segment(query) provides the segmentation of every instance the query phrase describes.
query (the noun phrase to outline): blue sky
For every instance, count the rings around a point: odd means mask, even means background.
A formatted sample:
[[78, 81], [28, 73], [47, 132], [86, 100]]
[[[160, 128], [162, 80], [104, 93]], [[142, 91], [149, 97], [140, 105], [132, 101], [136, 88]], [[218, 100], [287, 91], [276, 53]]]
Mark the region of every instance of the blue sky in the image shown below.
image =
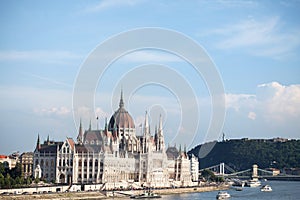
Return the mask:
[[[38, 133], [44, 140], [48, 135], [55, 140], [63, 140], [67, 137], [76, 138], [77, 131], [72, 112], [72, 96], [74, 83], [84, 61], [95, 48], [109, 37], [128, 30], [143, 27], [158, 27], [170, 29], [183, 33], [197, 42], [204, 48], [217, 67], [224, 84], [226, 96], [226, 117], [223, 129], [227, 138], [271, 138], [276, 137], [299, 138], [300, 124], [300, 28], [299, 17], [300, 1], [178, 1], [117, 0], [109, 1], [0, 1], [0, 68], [1, 130], [0, 153], [8, 154], [13, 151], [33, 151]], [[164, 114], [165, 134], [168, 143], [184, 143], [191, 147], [204, 141], [211, 114], [211, 105], [208, 92], [204, 81], [193, 72], [183, 60], [169, 53], [149, 50], [133, 53], [117, 61], [109, 68], [100, 81], [95, 96], [95, 115], [100, 115], [99, 126], [103, 126], [105, 116], [109, 118], [118, 106], [120, 84], [123, 87], [126, 101], [126, 106], [138, 125], [141, 123], [146, 109], [151, 115], [153, 130], [159, 113]], [[200, 117], [199, 131], [191, 136], [184, 131], [189, 129], [180, 124], [180, 105], [172, 92], [155, 84], [143, 87], [134, 92], [126, 90], [126, 83], [120, 81], [122, 77], [139, 65], [153, 62], [167, 65], [184, 77], [194, 90], [199, 107]], [[84, 127], [88, 127], [89, 116], [82, 112]], [[181, 104], [185, 105], [186, 101], [182, 100]], [[96, 121], [92, 120], [95, 128]]]

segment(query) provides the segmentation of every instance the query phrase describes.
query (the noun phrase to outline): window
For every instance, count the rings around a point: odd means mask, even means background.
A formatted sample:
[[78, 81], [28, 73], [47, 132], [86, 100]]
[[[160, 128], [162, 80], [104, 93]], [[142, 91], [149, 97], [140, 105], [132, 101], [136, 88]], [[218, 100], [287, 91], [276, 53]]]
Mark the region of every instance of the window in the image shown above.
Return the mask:
[[86, 168], [87, 164], [87, 160], [84, 160], [84, 165]]
[[95, 163], [95, 167], [98, 167], [98, 160], [96, 158]]
[[79, 167], [83, 166], [82, 165], [82, 160], [80, 158], [79, 163]]

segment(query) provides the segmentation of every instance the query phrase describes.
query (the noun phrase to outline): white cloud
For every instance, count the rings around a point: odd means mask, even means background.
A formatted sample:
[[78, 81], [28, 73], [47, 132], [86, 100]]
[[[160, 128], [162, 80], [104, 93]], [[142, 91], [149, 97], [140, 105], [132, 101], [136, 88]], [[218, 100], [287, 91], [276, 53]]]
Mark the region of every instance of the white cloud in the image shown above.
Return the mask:
[[217, 47], [223, 49], [237, 49], [242, 48], [244, 49], [253, 55], [262, 56], [269, 56], [275, 58], [282, 58], [290, 54], [296, 48], [300, 46], [300, 40], [299, 36], [300, 32], [300, 29], [296, 27], [293, 29], [284, 28], [283, 24], [278, 16], [274, 16], [276, 17], [272, 17], [260, 20], [259, 21], [252, 18], [245, 20], [239, 22], [235, 24], [228, 25], [222, 28], [213, 30], [208, 32], [209, 34], [213, 34], [222, 36], [222, 39], [218, 41]]
[[264, 111], [266, 118], [275, 120], [280, 121], [286, 121], [291, 118], [300, 118], [300, 85], [294, 85], [284, 86], [277, 82], [274, 82], [266, 84], [262, 84], [258, 86], [258, 94], [257, 98], [260, 99], [260, 103], [262, 104], [262, 108]]
[[46, 63], [53, 63], [64, 64], [68, 62], [68, 60], [80, 59], [83, 57], [79, 55], [68, 51], [55, 51], [43, 50], [23, 51], [18, 51], [14, 50], [16, 51], [0, 51], [0, 61], [36, 61]]
[[66, 116], [70, 114], [71, 110], [68, 108], [64, 106], [59, 107], [44, 108], [40, 109], [36, 108], [34, 110], [35, 113], [43, 116], [45, 115], [50, 116], [50, 115], [61, 116]]
[[95, 111], [96, 116], [100, 119], [105, 119], [106, 117], [109, 121], [109, 117], [111, 116], [111, 113], [109, 113], [105, 112], [102, 108], [98, 107], [97, 107]]
[[300, 85], [290, 85], [286, 86], [281, 84], [277, 82], [273, 82], [269, 83], [263, 84], [257, 86], [257, 92], [255, 95], [245, 94], [226, 94], [226, 105], [227, 109], [232, 108], [237, 112], [244, 112], [244, 115], [253, 120], [256, 119], [257, 115], [262, 116], [265, 121], [274, 121], [284, 123], [289, 122], [289, 120], [298, 119], [300, 120]]
[[116, 7], [127, 6], [135, 6], [137, 4], [143, 2], [140, 0], [103, 0], [98, 3], [97, 4], [88, 6], [84, 11], [84, 12], [89, 13], [97, 12], [112, 8]]
[[255, 120], [256, 118], [256, 113], [251, 111], [251, 112], [248, 113], [248, 118], [252, 120]]
[[226, 93], [225, 98], [226, 108], [229, 109], [231, 108], [235, 110], [235, 111], [239, 111], [241, 107], [245, 106], [246, 105], [248, 106], [253, 105], [254, 101], [255, 103], [255, 95], [247, 94], [229, 94], [231, 93], [227, 94]]
[[126, 55], [121, 59], [123, 59], [128, 62], [183, 62], [183, 59], [180, 58], [172, 54], [167, 53], [160, 51], [156, 52], [146, 51], [137, 51]]

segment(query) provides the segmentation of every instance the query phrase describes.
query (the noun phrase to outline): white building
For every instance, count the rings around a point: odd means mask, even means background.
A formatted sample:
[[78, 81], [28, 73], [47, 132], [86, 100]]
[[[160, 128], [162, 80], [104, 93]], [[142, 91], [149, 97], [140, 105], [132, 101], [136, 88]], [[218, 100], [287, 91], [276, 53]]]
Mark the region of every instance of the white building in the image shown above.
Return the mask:
[[[118, 110], [113, 114], [108, 123], [106, 121], [104, 130], [92, 130], [91, 126], [84, 132], [80, 121], [80, 126], [76, 144], [70, 137], [63, 142], [50, 142], [49, 139], [41, 145], [38, 138], [37, 146], [34, 155], [34, 168], [39, 164], [42, 171], [42, 177], [50, 181], [54, 180], [58, 183], [68, 183], [81, 184], [102, 183], [107, 188], [112, 188], [118, 183], [137, 183], [141, 186], [160, 187], [171, 186], [173, 181], [178, 181], [183, 185], [190, 185], [192, 178], [192, 171], [191, 162], [188, 158], [186, 152], [182, 152], [173, 147], [173, 150], [178, 152], [176, 156], [170, 156], [166, 154], [162, 122], [162, 118], [160, 115], [159, 125], [154, 134], [151, 134], [149, 125], [147, 111], [145, 116], [145, 120], [143, 128], [143, 135], [137, 136], [134, 122], [131, 115], [125, 110], [121, 91], [121, 96]], [[196, 167], [195, 160], [192, 162], [193, 170]], [[198, 180], [193, 176], [193, 180]]]
[[192, 181], [197, 182], [198, 182], [199, 178], [199, 165], [198, 158], [193, 155], [195, 154], [191, 154], [190, 161], [191, 169], [190, 167], [192, 177]]

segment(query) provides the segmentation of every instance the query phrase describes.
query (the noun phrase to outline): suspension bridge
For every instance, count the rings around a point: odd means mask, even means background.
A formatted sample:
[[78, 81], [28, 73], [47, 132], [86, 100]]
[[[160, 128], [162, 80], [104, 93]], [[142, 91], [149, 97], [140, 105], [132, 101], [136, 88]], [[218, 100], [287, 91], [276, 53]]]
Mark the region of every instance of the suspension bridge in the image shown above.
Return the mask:
[[240, 171], [236, 171], [229, 166], [224, 163], [220, 163], [220, 164], [209, 167], [199, 170], [199, 174], [203, 171], [208, 169], [209, 170], [213, 172], [217, 176], [221, 176], [227, 178], [236, 178], [241, 179], [258, 178], [265, 179], [284, 180], [300, 180], [300, 176], [292, 175], [283, 175], [281, 174], [276, 176], [273, 172], [274, 171], [269, 171], [264, 169], [260, 169], [255, 163], [252, 167], [252, 168]]

